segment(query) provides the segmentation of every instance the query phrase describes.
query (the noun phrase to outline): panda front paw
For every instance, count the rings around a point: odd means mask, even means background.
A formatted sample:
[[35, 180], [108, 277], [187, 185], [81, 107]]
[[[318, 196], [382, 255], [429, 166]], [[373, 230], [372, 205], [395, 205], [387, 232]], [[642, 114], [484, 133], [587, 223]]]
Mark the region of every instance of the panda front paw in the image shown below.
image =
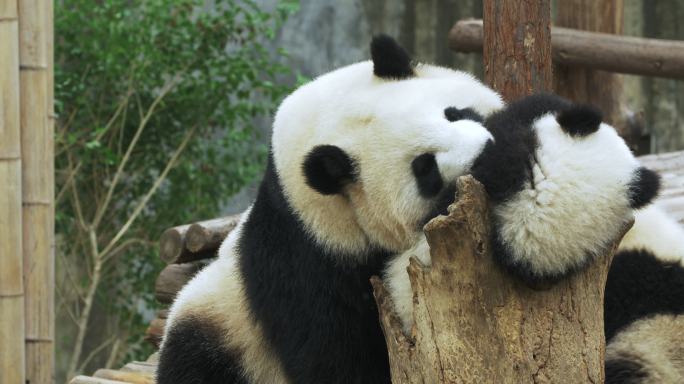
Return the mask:
[[483, 183], [493, 202], [493, 245], [495, 257], [499, 263], [514, 274], [531, 283], [558, 280], [580, 270], [597, 257], [606, 254], [613, 243], [632, 219], [633, 209], [646, 205], [656, 196], [659, 184], [657, 174], [640, 166], [626, 145], [613, 128], [602, 122], [600, 112], [591, 107], [575, 105], [559, 97], [550, 95], [535, 95], [517, 101], [488, 119], [485, 123], [495, 140], [488, 146], [473, 167], [473, 175]]

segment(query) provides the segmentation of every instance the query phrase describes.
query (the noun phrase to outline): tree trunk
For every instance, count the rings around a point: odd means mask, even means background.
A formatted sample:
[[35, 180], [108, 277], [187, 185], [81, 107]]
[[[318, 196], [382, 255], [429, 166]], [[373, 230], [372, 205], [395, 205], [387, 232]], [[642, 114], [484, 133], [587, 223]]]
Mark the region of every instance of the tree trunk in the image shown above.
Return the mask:
[[485, 0], [483, 18], [484, 24], [484, 69], [486, 82], [509, 101], [537, 92], [551, 90], [552, 82], [552, 61], [550, 27], [550, 0]]
[[[638, 138], [633, 138], [626, 128], [625, 122], [622, 118], [620, 98], [622, 83], [620, 75], [585, 68], [578, 66], [559, 66], [555, 67], [555, 89], [558, 94], [577, 102], [588, 103], [596, 106], [603, 112], [605, 121], [615, 126], [621, 136], [629, 142], [635, 142]], [[589, 31], [615, 34], [622, 34], [624, 0], [564, 0], [558, 2], [558, 11], [555, 23], [559, 26]]]
[[[604, 378], [604, 356], [603, 299], [604, 287], [613, 252], [600, 258], [585, 270], [544, 290], [532, 289], [499, 268], [493, 260], [490, 243], [489, 208], [484, 188], [469, 175], [458, 179], [458, 201], [449, 208], [449, 215], [437, 217], [426, 225], [425, 230], [431, 252], [432, 266], [428, 269], [412, 258], [408, 271], [413, 291], [414, 325], [410, 337], [401, 332], [400, 322], [392, 310], [391, 300], [380, 279], [374, 277], [372, 281], [389, 352], [393, 383], [602, 383]], [[613, 251], [619, 242], [616, 238]]]

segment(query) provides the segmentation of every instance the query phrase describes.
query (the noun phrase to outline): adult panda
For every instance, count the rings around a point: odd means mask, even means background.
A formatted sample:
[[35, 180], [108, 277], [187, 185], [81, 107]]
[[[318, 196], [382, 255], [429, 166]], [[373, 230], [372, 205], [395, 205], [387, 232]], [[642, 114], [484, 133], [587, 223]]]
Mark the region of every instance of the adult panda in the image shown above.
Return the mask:
[[413, 66], [408, 55], [389, 37], [377, 37], [371, 43], [371, 61], [350, 65], [322, 76], [296, 90], [281, 103], [274, 120], [271, 150], [266, 170], [254, 204], [219, 249], [219, 258], [196, 275], [179, 293], [170, 310], [157, 372], [157, 383], [386, 383], [390, 382], [388, 355], [369, 281], [371, 275], [380, 275], [391, 257], [409, 248], [421, 238], [423, 225], [453, 202], [456, 178], [466, 173], [492, 136], [482, 125], [472, 120], [456, 121], [464, 116], [487, 115], [503, 106], [500, 96], [466, 73], [428, 65]]
[[[372, 62], [362, 62], [331, 72], [298, 89], [283, 102], [275, 118], [271, 155], [254, 205], [221, 246], [218, 259], [198, 274], [179, 294], [170, 311], [157, 374], [157, 383], [344, 383], [389, 382], [388, 357], [368, 279], [372, 275], [397, 267], [408, 250], [421, 244], [423, 224], [444, 210], [453, 199], [455, 179], [487, 161], [482, 153], [494, 154], [491, 134], [479, 120], [504, 106], [499, 96], [467, 74], [428, 65], [412, 65], [407, 54], [392, 40], [381, 36], [371, 44]], [[606, 154], [616, 149], [621, 167], [610, 199], [599, 201], [613, 208], [606, 220], [628, 220], [632, 209], [631, 193], [643, 189], [636, 163], [622, 145], [600, 148]], [[583, 263], [587, 254], [570, 252], [578, 260], [564, 260], [551, 269], [535, 259], [538, 253], [501, 261], [516, 274], [525, 277], [530, 266], [541, 265], [537, 275], [558, 279]], [[553, 140], [583, 130], [572, 118], [584, 116], [570, 113], [570, 121], [548, 137]], [[613, 227], [594, 238], [614, 238]], [[521, 244], [512, 242], [512, 251]]]

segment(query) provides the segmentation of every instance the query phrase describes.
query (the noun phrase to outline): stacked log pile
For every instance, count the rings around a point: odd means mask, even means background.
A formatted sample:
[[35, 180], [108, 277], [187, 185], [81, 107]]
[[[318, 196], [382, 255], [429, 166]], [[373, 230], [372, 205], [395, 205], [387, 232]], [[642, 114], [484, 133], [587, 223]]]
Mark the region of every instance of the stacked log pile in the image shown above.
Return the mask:
[[[200, 270], [214, 258], [221, 243], [225, 238], [237, 225], [240, 215], [233, 215], [225, 217], [175, 227], [165, 230], [160, 238], [160, 257], [167, 265], [158, 276], [155, 286], [155, 297], [159, 303], [169, 307], [179, 290]], [[156, 347], [158, 347], [162, 337], [169, 309], [162, 309], [151, 323], [146, 332], [146, 339]]]

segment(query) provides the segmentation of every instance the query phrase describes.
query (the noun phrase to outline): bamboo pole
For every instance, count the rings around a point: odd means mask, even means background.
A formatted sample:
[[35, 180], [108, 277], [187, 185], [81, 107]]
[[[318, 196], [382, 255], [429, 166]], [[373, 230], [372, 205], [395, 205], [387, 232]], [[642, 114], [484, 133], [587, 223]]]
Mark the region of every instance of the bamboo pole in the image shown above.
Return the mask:
[[22, 253], [22, 229], [21, 198], [22, 194], [21, 173], [20, 121], [19, 102], [20, 97], [19, 64], [19, 33], [16, 0], [2, 0], [0, 4], [0, 184], [0, 259], [0, 384], [21, 384], [25, 383], [24, 320], [24, 293], [22, 273], [23, 264]]
[[51, 5], [42, 0], [22, 0], [19, 5], [20, 100], [20, 110], [22, 165], [23, 269], [25, 298], [26, 364], [26, 380], [32, 383], [53, 383], [54, 261], [52, 250], [53, 240], [53, 133], [49, 121], [52, 93], [49, 86], [51, 76], [48, 69], [51, 48], [47, 45], [52, 35], [50, 30]]

